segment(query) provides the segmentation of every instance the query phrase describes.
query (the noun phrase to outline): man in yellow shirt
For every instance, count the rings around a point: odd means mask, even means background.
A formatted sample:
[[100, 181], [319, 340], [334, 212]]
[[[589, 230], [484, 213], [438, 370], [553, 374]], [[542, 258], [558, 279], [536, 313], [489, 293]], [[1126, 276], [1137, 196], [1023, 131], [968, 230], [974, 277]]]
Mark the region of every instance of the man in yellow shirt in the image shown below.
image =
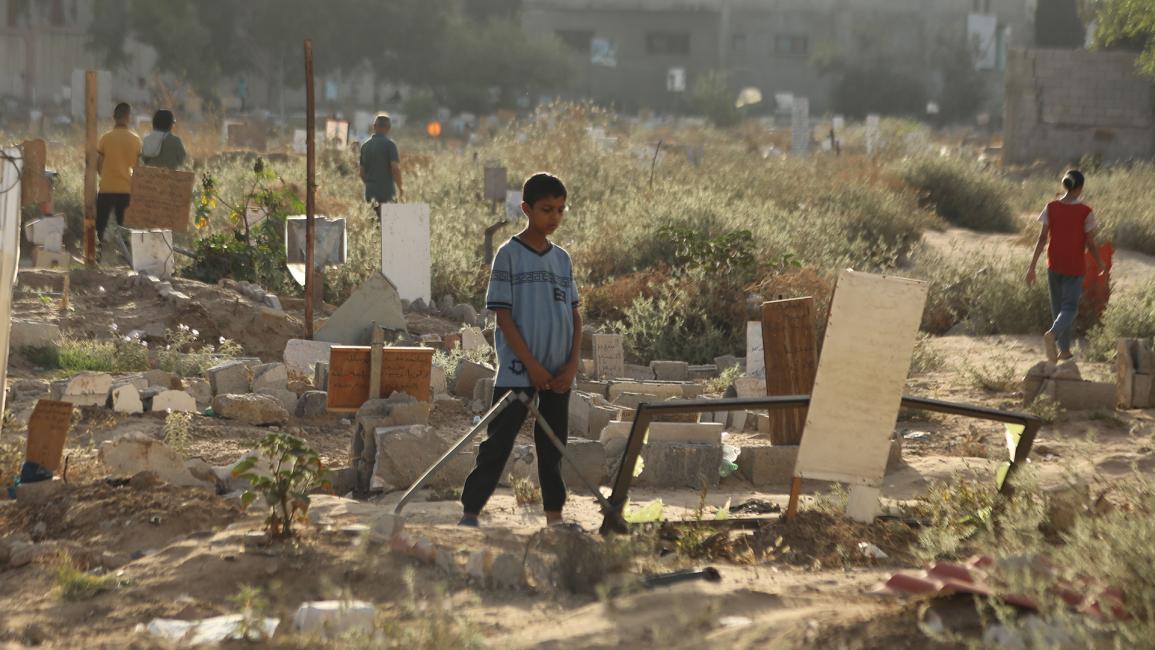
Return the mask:
[[131, 175], [141, 153], [142, 142], [139, 136], [129, 129], [131, 114], [131, 105], [121, 102], [114, 109], [115, 126], [101, 137], [98, 144], [97, 172], [100, 176], [98, 192], [96, 199], [96, 213], [97, 241], [102, 242], [109, 219], [110, 213], [116, 211], [117, 224], [123, 224], [124, 213], [129, 204], [131, 188]]

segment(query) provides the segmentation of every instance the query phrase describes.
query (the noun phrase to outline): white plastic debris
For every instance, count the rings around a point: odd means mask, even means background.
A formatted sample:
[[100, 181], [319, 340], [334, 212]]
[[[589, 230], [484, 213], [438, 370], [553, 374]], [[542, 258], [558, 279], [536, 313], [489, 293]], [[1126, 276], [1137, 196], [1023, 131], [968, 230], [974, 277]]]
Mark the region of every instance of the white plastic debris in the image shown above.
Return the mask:
[[277, 618], [265, 618], [254, 621], [248, 620], [241, 614], [235, 614], [190, 621], [158, 618], [150, 621], [145, 629], [151, 635], [176, 643], [181, 646], [194, 646], [231, 640], [258, 640], [272, 638], [281, 620]]
[[864, 542], [859, 542], [857, 546], [860, 553], [865, 557], [873, 559], [885, 559], [889, 557], [881, 548], [871, 543], [863, 541]]

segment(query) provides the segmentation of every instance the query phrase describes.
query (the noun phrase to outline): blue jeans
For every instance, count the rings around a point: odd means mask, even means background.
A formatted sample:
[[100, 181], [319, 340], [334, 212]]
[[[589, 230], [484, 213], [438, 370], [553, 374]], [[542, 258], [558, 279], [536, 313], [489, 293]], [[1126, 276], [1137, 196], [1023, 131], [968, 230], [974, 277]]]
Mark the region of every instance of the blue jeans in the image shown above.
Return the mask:
[[1058, 347], [1061, 353], [1070, 354], [1073, 331], [1078, 308], [1083, 288], [1083, 276], [1072, 276], [1059, 274], [1048, 270], [1048, 282], [1052, 313], [1055, 320], [1051, 329], [1057, 340]]

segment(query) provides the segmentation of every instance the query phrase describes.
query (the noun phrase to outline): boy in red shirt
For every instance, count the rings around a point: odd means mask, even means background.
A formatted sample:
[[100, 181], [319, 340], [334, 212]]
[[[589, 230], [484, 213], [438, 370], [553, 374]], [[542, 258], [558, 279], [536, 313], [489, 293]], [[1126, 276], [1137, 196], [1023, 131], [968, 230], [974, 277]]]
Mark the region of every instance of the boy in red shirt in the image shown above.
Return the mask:
[[1042, 225], [1035, 251], [1026, 276], [1027, 283], [1032, 286], [1036, 279], [1036, 266], [1045, 245], [1047, 252], [1048, 284], [1054, 321], [1052, 326], [1044, 335], [1044, 343], [1048, 360], [1054, 362], [1071, 359], [1071, 341], [1085, 274], [1085, 251], [1090, 251], [1100, 270], [1105, 268], [1094, 240], [1094, 232], [1097, 228], [1097, 221], [1091, 207], [1079, 201], [1084, 185], [1084, 175], [1079, 170], [1069, 170], [1061, 181], [1066, 191], [1060, 199], [1050, 202], [1040, 215], [1039, 221]]

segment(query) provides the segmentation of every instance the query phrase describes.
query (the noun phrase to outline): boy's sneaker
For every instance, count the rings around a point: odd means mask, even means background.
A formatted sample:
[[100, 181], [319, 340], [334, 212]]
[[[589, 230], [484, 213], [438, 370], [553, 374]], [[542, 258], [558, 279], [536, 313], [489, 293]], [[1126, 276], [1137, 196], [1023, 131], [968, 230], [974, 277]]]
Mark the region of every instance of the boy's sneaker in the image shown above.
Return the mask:
[[470, 527], [479, 528], [479, 521], [477, 517], [469, 516], [464, 516], [458, 521], [458, 526]]

